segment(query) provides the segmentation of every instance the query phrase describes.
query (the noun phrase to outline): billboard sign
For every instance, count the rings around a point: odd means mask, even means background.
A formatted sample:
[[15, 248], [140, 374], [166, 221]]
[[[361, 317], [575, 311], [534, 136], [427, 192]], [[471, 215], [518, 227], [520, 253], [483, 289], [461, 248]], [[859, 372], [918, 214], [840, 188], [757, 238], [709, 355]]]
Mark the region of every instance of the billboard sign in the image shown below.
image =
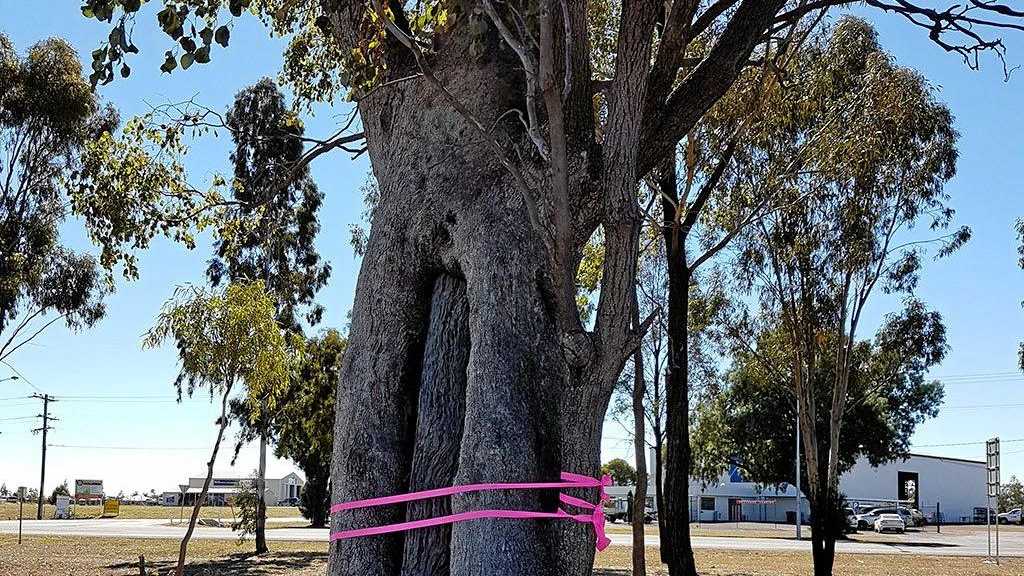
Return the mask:
[[103, 480], [75, 480], [75, 499], [85, 498], [86, 499], [100, 498], [103, 494]]

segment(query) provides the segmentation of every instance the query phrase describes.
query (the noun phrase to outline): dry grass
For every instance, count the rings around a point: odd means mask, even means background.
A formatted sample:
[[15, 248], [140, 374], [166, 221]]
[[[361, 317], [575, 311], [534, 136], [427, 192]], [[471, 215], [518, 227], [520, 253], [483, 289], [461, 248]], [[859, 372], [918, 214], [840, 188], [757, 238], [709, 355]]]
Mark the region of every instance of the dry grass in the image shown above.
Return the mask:
[[[1018, 576], [1024, 573], [1024, 559], [1005, 560], [1000, 567], [983, 564], [979, 558], [893, 555], [877, 555], [848, 554], [837, 556], [833, 576]], [[698, 570], [702, 576], [807, 576], [813, 573], [810, 553], [697, 549], [695, 553]], [[631, 561], [631, 548], [613, 546], [598, 554], [595, 561], [595, 576], [629, 576]], [[668, 571], [660, 562], [658, 548], [648, 547], [646, 552], [649, 575], [666, 576]]]
[[[21, 547], [16, 544], [16, 536], [0, 533], [0, 574], [8, 576], [126, 576], [138, 574], [138, 554], [144, 554], [151, 574], [166, 575], [174, 565], [178, 543], [170, 540], [110, 539], [78, 537], [28, 536]], [[324, 574], [327, 549], [327, 542], [271, 542], [272, 554], [260, 557], [252, 557], [253, 545], [251, 541], [240, 546], [231, 541], [195, 540], [189, 546], [189, 576], [311, 576]], [[1001, 567], [985, 565], [977, 558], [882, 555], [840, 555], [836, 561], [834, 576], [1010, 576], [1024, 574], [1024, 559], [1005, 560]], [[808, 553], [717, 550], [696, 550], [697, 564], [703, 576], [808, 576], [811, 572], [811, 559]], [[596, 555], [595, 576], [628, 576], [632, 550], [627, 547], [614, 546]], [[658, 560], [658, 548], [647, 548], [649, 575], [665, 576], [666, 572]]]
[[[121, 505], [118, 518], [125, 519], [172, 519], [177, 520], [182, 513], [180, 507]], [[200, 513], [202, 518], [218, 518], [229, 519], [233, 517], [231, 507], [203, 507]], [[294, 517], [299, 518], [301, 516], [297, 507], [285, 507], [269, 506], [267, 509], [268, 517]], [[102, 506], [74, 506], [74, 514], [75, 518], [95, 518], [101, 514]], [[18, 504], [10, 503], [1, 503], [0, 508], [0, 520], [16, 520], [18, 516]], [[24, 503], [24, 519], [35, 519], [36, 507], [35, 503]], [[44, 519], [52, 518], [55, 511], [55, 506], [44, 504]], [[188, 518], [191, 508], [185, 507], [184, 516]]]
[[[125, 539], [47, 536], [25, 536], [22, 546], [17, 546], [17, 535], [0, 534], [0, 575], [12, 576], [125, 576], [138, 574], [138, 555], [145, 555], [148, 567], [157, 568], [148, 574], [166, 574], [176, 561], [179, 542], [174, 540]], [[254, 545], [251, 540], [239, 546], [236, 541], [204, 540], [192, 540], [189, 547], [190, 576], [310, 576], [323, 574], [328, 546], [326, 542], [271, 542], [272, 555], [253, 557]]]

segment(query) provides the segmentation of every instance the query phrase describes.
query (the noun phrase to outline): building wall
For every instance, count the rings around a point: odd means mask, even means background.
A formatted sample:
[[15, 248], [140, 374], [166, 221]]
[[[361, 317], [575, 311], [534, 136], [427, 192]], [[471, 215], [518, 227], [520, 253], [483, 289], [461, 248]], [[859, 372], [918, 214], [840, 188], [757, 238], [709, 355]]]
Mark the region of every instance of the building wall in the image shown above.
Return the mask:
[[899, 472], [917, 473], [919, 506], [926, 515], [933, 514], [937, 503], [941, 505], [943, 523], [973, 522], [974, 507], [986, 507], [986, 472], [984, 463], [953, 459], [913, 455], [904, 461], [896, 461], [873, 468], [863, 457], [841, 478], [840, 489], [851, 503], [860, 500], [887, 499], [894, 500], [899, 498]]
[[[889, 463], [873, 468], [866, 458], [861, 458], [840, 480], [840, 489], [851, 503], [875, 504], [879, 501], [894, 501], [903, 497], [899, 492], [900, 472], [917, 474], [917, 498], [920, 510], [933, 522], [937, 504], [941, 505], [942, 523], [966, 523], [974, 521], [974, 509], [986, 507], [986, 473], [984, 463], [980, 462], [912, 454], [908, 459]], [[797, 493], [793, 485], [782, 486], [778, 490], [770, 486], [760, 486], [755, 482], [735, 481], [741, 479], [726, 472], [716, 482], [704, 483], [690, 479], [690, 517], [692, 522], [729, 522], [730, 498], [746, 500], [775, 500], [773, 505], [744, 504], [740, 505], [742, 517], [749, 521], [782, 522], [792, 521], [796, 511]], [[714, 498], [714, 510], [701, 510], [701, 496]], [[806, 520], [810, 515], [809, 503], [804, 496], [801, 500], [802, 517]], [[632, 487], [613, 487], [625, 494]], [[652, 468], [651, 478], [653, 483], [653, 452], [649, 461]], [[654, 495], [653, 485], [647, 490]]]

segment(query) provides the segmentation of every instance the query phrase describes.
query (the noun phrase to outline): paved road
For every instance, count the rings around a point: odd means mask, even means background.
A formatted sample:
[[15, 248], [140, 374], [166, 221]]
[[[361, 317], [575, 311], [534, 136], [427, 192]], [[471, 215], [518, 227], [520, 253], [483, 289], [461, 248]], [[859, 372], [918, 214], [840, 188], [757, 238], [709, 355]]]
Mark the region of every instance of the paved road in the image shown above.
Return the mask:
[[[984, 529], [955, 534], [937, 534], [930, 532], [911, 533], [904, 536], [886, 537], [884, 542], [841, 541], [837, 543], [837, 553], [972, 556], [986, 556], [987, 544]], [[23, 527], [24, 534], [164, 539], [179, 539], [186, 528], [178, 524], [170, 525], [167, 520], [146, 520], [97, 519], [93, 520], [25, 520]], [[809, 547], [809, 542], [777, 538], [715, 537], [693, 537], [693, 545], [697, 548], [780, 551], [803, 551]], [[269, 540], [324, 541], [329, 537], [327, 529], [289, 528], [268, 529], [267, 536]], [[1024, 557], [1024, 532], [1005, 532], [1001, 538], [1001, 553], [1005, 556]], [[234, 539], [238, 536], [227, 528], [198, 526], [193, 537], [199, 539]], [[630, 546], [632, 538], [628, 533], [611, 533], [612, 545]], [[18, 521], [0, 521], [0, 534], [18, 533]], [[645, 540], [647, 545], [656, 547], [659, 543], [657, 537], [649, 535]], [[273, 522], [287, 521], [295, 519], [267, 519]]]

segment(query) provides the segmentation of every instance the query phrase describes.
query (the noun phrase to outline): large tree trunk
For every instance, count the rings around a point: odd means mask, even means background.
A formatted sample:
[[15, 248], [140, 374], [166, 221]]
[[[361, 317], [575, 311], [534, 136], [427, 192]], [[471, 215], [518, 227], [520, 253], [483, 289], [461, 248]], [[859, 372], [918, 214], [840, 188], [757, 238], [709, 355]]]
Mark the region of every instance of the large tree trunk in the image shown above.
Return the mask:
[[[485, 216], [466, 223], [473, 233], [455, 240], [472, 246], [462, 264], [467, 281], [471, 351], [469, 358], [465, 424], [456, 483], [558, 481], [559, 448], [556, 406], [565, 379], [558, 327], [546, 300], [544, 247], [524, 219], [512, 223], [501, 211], [478, 205], [473, 212]], [[555, 574], [550, 521], [481, 520], [452, 526], [452, 575], [469, 576]], [[552, 511], [558, 506], [556, 493], [533, 491], [491, 491], [453, 497], [454, 511], [503, 508]], [[503, 228], [504, 235], [478, 233]], [[498, 193], [499, 198], [515, 192], [505, 188]]]
[[[466, 373], [470, 348], [468, 320], [468, 302], [466, 297], [465, 282], [448, 275], [443, 275], [435, 281], [418, 401], [418, 416], [409, 491], [417, 491], [450, 486], [455, 482], [465, 413]], [[450, 556], [451, 526], [440, 526], [411, 532], [406, 536], [402, 574], [408, 576], [447, 576], [450, 571]], [[415, 520], [451, 514], [449, 499], [433, 499], [408, 504], [407, 520]]]
[[[418, 413], [430, 395], [423, 388], [450, 376], [459, 360], [431, 375], [431, 363], [462, 349], [447, 332], [425, 356], [430, 340], [431, 299], [439, 273], [465, 277], [468, 331], [472, 343], [466, 367], [464, 428], [458, 447], [456, 483], [558, 480], [559, 467], [558, 399], [566, 378], [559, 331], [550, 302], [552, 272], [544, 245], [531, 227], [520, 192], [509, 184], [510, 178], [486, 147], [467, 144], [473, 135], [462, 118], [443, 103], [428, 84], [420, 79], [386, 87], [359, 103], [369, 150], [380, 193], [356, 290], [348, 350], [344, 357], [337, 397], [332, 501], [341, 502], [407, 492], [418, 482], [439, 481], [450, 469], [416, 475], [416, 442], [427, 436], [440, 444], [424, 449], [448, 451], [457, 429], [417, 430], [417, 424], [450, 418]], [[451, 526], [450, 573], [457, 576], [502, 574], [512, 576], [554, 574], [552, 523], [492, 519]], [[422, 546], [430, 533], [380, 536], [337, 541], [331, 554], [330, 575], [398, 576], [404, 569], [413, 574], [444, 562], [443, 553]], [[490, 126], [496, 114], [513, 107], [515, 74], [505, 74], [492, 62], [476, 69], [459, 53], [458, 66], [438, 62], [434, 70], [459, 72], [443, 79], [454, 93], [474, 96], [466, 104]], [[499, 491], [452, 498], [452, 512], [492, 508], [555, 511], [558, 494], [533, 491]], [[415, 507], [392, 506], [348, 511], [333, 516], [333, 530], [397, 523], [424, 511]]]

